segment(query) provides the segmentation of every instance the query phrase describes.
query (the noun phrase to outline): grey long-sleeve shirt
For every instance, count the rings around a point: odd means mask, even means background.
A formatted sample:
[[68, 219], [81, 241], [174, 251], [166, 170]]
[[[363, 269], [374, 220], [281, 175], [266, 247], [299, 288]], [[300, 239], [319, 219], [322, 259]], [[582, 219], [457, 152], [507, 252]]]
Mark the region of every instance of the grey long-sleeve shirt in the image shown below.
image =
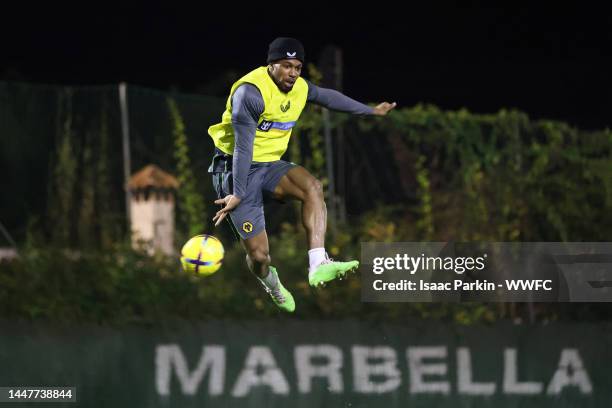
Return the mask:
[[[233, 194], [242, 199], [245, 195], [248, 175], [253, 155], [253, 145], [258, 121], [265, 108], [264, 102], [260, 92], [257, 87], [251, 84], [246, 83], [239, 86], [235, 91], [232, 97], [232, 123], [234, 130], [235, 143], [232, 166], [233, 178]], [[373, 113], [373, 108], [352, 99], [335, 90], [319, 87], [306, 80], [308, 87], [307, 101], [327, 108], [332, 110], [350, 113], [358, 115], [368, 115]]]

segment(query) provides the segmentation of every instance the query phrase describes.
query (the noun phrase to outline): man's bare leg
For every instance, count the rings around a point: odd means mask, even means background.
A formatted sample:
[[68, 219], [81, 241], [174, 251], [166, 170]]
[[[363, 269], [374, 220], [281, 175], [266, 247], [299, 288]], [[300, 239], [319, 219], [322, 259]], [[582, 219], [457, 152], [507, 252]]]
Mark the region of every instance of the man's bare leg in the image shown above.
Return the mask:
[[242, 244], [245, 249], [247, 254], [246, 256], [247, 264], [252, 273], [261, 279], [265, 279], [269, 273], [269, 267], [271, 260], [269, 253], [269, 244], [267, 234], [265, 230], [254, 237], [243, 240], [241, 240]]
[[252, 273], [258, 278], [272, 298], [275, 304], [285, 311], [292, 312], [295, 310], [295, 302], [290, 292], [286, 290], [282, 284], [274, 267], [270, 265], [271, 261], [269, 253], [269, 246], [267, 234], [264, 230], [254, 237], [243, 240], [241, 242], [247, 253], [246, 258], [247, 264]]
[[303, 167], [297, 166], [288, 171], [281, 179], [275, 189], [274, 193], [277, 198], [290, 198], [298, 200], [302, 202], [302, 222], [307, 234], [308, 243], [310, 249], [317, 248], [324, 248], [327, 219], [327, 212], [324, 197], [322, 184]]
[[309, 249], [309, 283], [314, 286], [342, 277], [349, 271], [357, 269], [358, 261], [344, 262], [333, 262], [328, 259], [324, 248], [327, 214], [323, 193], [322, 184], [303, 167], [297, 166], [288, 171], [280, 180], [274, 191], [275, 196], [280, 199], [289, 198], [296, 199], [302, 202], [302, 221], [307, 234]]

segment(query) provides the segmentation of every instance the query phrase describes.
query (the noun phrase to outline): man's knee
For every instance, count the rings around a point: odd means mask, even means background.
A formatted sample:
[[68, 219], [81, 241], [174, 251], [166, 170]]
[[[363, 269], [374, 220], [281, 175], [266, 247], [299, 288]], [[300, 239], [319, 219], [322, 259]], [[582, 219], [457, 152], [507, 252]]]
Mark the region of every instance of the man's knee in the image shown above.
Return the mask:
[[267, 248], [259, 247], [257, 248], [249, 249], [247, 253], [247, 257], [249, 258], [251, 262], [255, 263], [264, 264], [270, 264], [269, 250]]
[[306, 182], [306, 189], [305, 194], [308, 198], [312, 199], [316, 199], [323, 200], [323, 187], [322, 183], [318, 180], [313, 177]]

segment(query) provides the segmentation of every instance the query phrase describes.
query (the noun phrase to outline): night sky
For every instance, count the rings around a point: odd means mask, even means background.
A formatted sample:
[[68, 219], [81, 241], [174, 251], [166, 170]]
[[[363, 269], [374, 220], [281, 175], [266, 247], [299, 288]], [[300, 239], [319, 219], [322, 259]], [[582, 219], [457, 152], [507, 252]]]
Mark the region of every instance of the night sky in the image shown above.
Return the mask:
[[419, 6], [407, 2], [403, 11], [386, 2], [370, 3], [352, 11], [336, 11], [312, 4], [291, 2], [259, 3], [256, 9], [244, 9], [235, 2], [232, 10], [212, 9], [203, 3], [199, 6], [167, 8], [152, 2], [139, 6], [115, 8], [101, 2], [76, 8], [16, 11], [3, 22], [0, 79], [5, 80], [73, 85], [107, 84], [122, 81], [150, 87], [224, 96], [232, 80], [265, 62], [268, 43], [277, 36], [294, 36], [305, 44], [307, 61], [316, 63], [324, 46], [333, 44], [341, 48], [344, 56], [344, 93], [364, 102], [395, 101], [403, 108], [420, 102], [436, 104], [444, 109], [466, 108], [476, 113], [491, 113], [503, 108], [518, 108], [533, 117], [563, 120], [586, 130], [612, 126], [612, 16], [603, 10], [575, 8], [539, 10], [514, 7], [505, 9], [470, 7], [460, 9], [441, 5]]

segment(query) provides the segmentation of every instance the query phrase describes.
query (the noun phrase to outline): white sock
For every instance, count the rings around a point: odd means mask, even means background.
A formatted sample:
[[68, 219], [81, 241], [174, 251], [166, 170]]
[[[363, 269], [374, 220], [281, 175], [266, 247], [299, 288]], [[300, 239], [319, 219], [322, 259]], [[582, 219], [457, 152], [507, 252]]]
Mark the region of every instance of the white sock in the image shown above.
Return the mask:
[[309, 271], [313, 271], [318, 265], [326, 259], [326, 253], [325, 248], [321, 247], [323, 248], [317, 248], [311, 249], [308, 251], [309, 259]]

